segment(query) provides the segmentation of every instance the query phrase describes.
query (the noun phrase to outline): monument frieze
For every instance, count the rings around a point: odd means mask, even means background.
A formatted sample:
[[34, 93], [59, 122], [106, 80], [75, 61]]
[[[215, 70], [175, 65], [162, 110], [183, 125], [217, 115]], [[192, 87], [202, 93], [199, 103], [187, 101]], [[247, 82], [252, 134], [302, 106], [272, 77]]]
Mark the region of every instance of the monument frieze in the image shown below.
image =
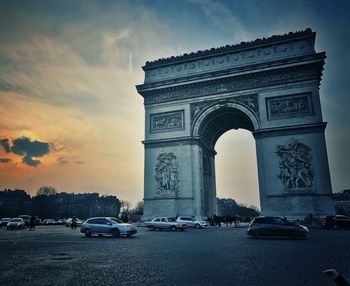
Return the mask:
[[311, 65], [307, 65], [290, 68], [286, 68], [263, 72], [237, 76], [214, 80], [209, 80], [204, 82], [188, 84], [184, 85], [142, 92], [145, 100], [145, 104], [165, 102], [203, 96], [233, 92], [248, 89], [261, 88], [281, 84], [286, 84], [306, 80], [319, 79], [321, 75], [319, 71], [319, 67], [317, 68]]

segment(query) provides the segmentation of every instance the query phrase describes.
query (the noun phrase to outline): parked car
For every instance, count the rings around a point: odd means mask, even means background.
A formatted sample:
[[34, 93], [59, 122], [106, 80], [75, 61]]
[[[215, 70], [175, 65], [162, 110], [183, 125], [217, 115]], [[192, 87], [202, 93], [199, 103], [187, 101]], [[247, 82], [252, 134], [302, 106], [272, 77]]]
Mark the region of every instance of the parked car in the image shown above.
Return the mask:
[[93, 234], [103, 235], [104, 234], [110, 234], [115, 237], [119, 237], [122, 235], [130, 236], [136, 234], [137, 230], [136, 226], [128, 223], [124, 223], [124, 222], [117, 218], [111, 217], [94, 217], [86, 220], [81, 226], [80, 230], [87, 238]]
[[164, 229], [168, 229], [172, 231], [178, 230], [183, 231], [185, 226], [185, 225], [182, 224], [178, 222], [173, 218], [161, 217], [155, 217], [151, 221], [147, 221], [146, 220], [145, 225], [151, 229], [152, 231], [157, 229], [161, 230]]
[[2, 226], [7, 226], [8, 222], [12, 219], [10, 218], [2, 218], [0, 221], [0, 228], [4, 227]]
[[265, 216], [267, 217], [260, 217], [254, 218], [252, 222], [249, 225], [248, 230], [248, 234], [256, 238], [263, 236], [275, 236], [286, 237], [301, 238], [305, 238], [309, 237], [309, 232], [308, 228], [297, 223], [288, 221], [287, 219], [278, 217], [271, 217]]
[[176, 219], [176, 221], [179, 223], [185, 225], [189, 227], [194, 227], [198, 229], [199, 228], [204, 228], [208, 225], [206, 221], [197, 219], [198, 218], [192, 217], [181, 216]]
[[346, 227], [350, 227], [350, 217], [343, 215], [337, 215], [333, 216], [328, 216], [323, 219], [322, 219], [321, 223], [323, 227], [328, 228], [333, 228]]
[[31, 216], [29, 215], [19, 215], [18, 217], [23, 219], [24, 220], [25, 226], [29, 226]]
[[44, 219], [41, 221], [41, 225], [56, 225], [56, 220], [54, 219]]
[[[68, 218], [65, 223], [66, 227], [71, 227], [72, 223], [72, 218]], [[76, 217], [76, 222], [77, 226], [81, 226], [83, 223], [83, 221], [77, 218]]]
[[12, 218], [7, 224], [7, 230], [12, 230], [16, 229], [17, 230], [24, 229], [25, 227], [25, 223], [23, 219], [24, 218]]

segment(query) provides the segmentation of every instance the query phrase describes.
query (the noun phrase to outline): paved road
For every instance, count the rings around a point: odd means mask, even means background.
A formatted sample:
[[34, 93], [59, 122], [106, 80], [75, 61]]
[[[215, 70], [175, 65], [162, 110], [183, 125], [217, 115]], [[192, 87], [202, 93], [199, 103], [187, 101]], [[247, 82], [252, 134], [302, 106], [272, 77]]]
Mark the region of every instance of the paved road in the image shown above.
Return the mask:
[[39, 227], [34, 231], [7, 231], [0, 228], [0, 285], [7, 285], [194, 285], [241, 285], [278, 286], [335, 285], [320, 274], [321, 270], [332, 268], [340, 269], [350, 280], [350, 230], [332, 230], [312, 229], [310, 240], [274, 239], [254, 239], [247, 237], [245, 228], [211, 228], [200, 230], [191, 229], [184, 232], [156, 231], [152, 232], [144, 228], [139, 228], [139, 232], [135, 237], [129, 238], [96, 237], [86, 238], [78, 231], [56, 226], [58, 227]]

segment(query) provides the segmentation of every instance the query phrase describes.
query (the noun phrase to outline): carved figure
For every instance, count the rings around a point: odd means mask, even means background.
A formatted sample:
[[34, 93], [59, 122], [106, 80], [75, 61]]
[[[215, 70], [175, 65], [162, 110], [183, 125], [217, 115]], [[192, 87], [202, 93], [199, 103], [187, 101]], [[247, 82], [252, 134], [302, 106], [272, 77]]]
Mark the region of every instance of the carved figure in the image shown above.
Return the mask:
[[158, 161], [155, 168], [156, 173], [155, 177], [156, 181], [156, 191], [158, 195], [165, 194], [177, 194], [179, 185], [178, 174], [178, 168], [176, 160], [176, 156], [172, 153], [160, 153], [157, 158]]
[[152, 130], [156, 131], [166, 129], [179, 129], [183, 127], [183, 116], [182, 112], [178, 112], [176, 113], [169, 114], [153, 115], [152, 118]]
[[311, 149], [305, 144], [294, 141], [286, 146], [282, 145], [277, 146], [278, 151], [276, 152], [280, 158], [279, 166], [280, 170], [279, 178], [281, 179], [285, 189], [289, 190], [296, 189], [306, 189], [311, 188], [313, 179], [313, 174], [311, 168], [311, 158], [312, 158], [310, 153]]

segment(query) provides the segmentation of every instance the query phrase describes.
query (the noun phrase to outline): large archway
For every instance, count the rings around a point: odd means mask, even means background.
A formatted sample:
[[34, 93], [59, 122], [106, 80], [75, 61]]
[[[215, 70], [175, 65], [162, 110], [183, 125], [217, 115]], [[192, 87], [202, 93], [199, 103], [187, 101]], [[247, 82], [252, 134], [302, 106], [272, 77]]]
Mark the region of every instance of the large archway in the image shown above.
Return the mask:
[[326, 125], [323, 121], [319, 97], [319, 86], [323, 68], [325, 53], [316, 53], [314, 47], [315, 33], [308, 30], [235, 45], [145, 63], [145, 83], [136, 87], [144, 98], [145, 110], [145, 162], [144, 187], [145, 217], [185, 215], [205, 216], [214, 214], [216, 198], [215, 185], [215, 144], [220, 136], [229, 130], [241, 128], [251, 131], [256, 142], [260, 203], [263, 214], [285, 216], [292, 218], [303, 218], [309, 215], [322, 216], [334, 213], [327, 155], [324, 134]]
[[[255, 140], [252, 132], [244, 129], [234, 129], [226, 132], [219, 138], [215, 146], [216, 155], [215, 160], [216, 196], [221, 199], [233, 199], [238, 203], [248, 206], [253, 206], [261, 209], [260, 203], [258, 179]], [[220, 214], [220, 209], [218, 205], [218, 214]]]

